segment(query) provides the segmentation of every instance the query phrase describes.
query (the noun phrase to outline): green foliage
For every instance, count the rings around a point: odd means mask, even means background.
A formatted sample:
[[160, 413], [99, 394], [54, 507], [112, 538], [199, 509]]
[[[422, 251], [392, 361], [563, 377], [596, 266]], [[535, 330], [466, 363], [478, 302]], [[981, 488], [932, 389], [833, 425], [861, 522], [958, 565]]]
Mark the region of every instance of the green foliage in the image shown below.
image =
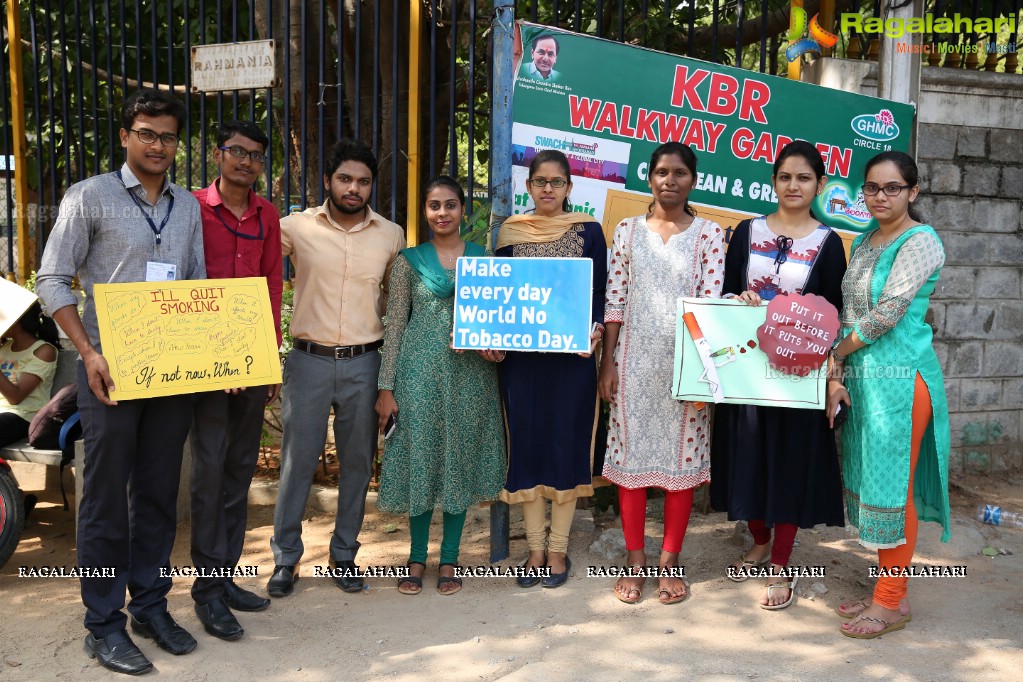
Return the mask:
[[462, 219], [464, 223], [462, 230], [464, 240], [488, 247], [487, 241], [490, 230], [491, 204], [490, 199], [472, 199], [472, 211]]
[[281, 320], [282, 342], [280, 351], [282, 359], [293, 348], [293, 340], [290, 331], [290, 326], [294, 310], [294, 289], [290, 286], [286, 286], [282, 296], [282, 309]]

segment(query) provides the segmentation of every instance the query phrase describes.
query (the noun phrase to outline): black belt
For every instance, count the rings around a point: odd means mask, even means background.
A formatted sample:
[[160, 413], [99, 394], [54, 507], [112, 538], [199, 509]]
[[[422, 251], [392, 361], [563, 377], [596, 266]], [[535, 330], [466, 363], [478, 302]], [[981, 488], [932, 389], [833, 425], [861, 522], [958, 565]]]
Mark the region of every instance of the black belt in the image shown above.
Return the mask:
[[312, 354], [337, 359], [350, 359], [380, 348], [383, 344], [383, 340], [378, 340], [367, 344], [347, 346], [325, 346], [299, 339], [295, 339], [293, 343], [295, 349]]

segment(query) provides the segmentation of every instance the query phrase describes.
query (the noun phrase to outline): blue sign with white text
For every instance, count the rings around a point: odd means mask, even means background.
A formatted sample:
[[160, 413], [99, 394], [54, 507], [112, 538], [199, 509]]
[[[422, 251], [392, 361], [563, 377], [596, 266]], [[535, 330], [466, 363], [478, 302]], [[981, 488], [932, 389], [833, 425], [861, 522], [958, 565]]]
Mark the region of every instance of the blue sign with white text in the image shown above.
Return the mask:
[[592, 260], [588, 258], [462, 258], [458, 259], [455, 284], [454, 348], [459, 349], [585, 353], [589, 351], [592, 290]]

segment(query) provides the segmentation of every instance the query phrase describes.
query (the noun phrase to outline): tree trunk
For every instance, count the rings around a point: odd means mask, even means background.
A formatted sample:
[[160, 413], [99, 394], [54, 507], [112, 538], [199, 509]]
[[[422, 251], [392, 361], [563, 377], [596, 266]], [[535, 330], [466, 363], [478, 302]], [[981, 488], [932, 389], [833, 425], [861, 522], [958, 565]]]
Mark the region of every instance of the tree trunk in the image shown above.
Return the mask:
[[[318, 65], [321, 58], [318, 42], [319, 28], [317, 23], [321, 9], [321, 0], [271, 0], [272, 15], [268, 16], [265, 2], [254, 0], [250, 5], [256, 14], [257, 29], [263, 39], [271, 38], [275, 39], [275, 69], [280, 85], [274, 89], [273, 121], [275, 129], [283, 141], [288, 175], [286, 184], [284, 173], [273, 179], [274, 193], [278, 196], [284, 195], [284, 211], [293, 205], [313, 205], [318, 204], [322, 185], [321, 164], [317, 141], [324, 132], [318, 129], [318, 104], [320, 97]], [[302, 31], [302, 7], [304, 3], [307, 22], [304, 42]], [[306, 139], [313, 141], [302, 148], [302, 123], [304, 117]], [[287, 49], [290, 61], [285, 73], [285, 51]], [[285, 128], [284, 107], [287, 107], [288, 124]], [[286, 17], [288, 22], [287, 36], [283, 37]], [[272, 18], [272, 36], [268, 30]], [[303, 187], [302, 182], [303, 169], [306, 175]], [[303, 62], [305, 66], [305, 78], [302, 77]]]

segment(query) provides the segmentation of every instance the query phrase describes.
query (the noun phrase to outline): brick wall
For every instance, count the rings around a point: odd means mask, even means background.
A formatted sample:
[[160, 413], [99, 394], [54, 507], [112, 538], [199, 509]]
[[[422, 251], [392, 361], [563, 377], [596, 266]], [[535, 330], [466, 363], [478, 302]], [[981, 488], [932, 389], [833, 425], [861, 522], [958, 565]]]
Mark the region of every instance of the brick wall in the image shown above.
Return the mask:
[[1023, 215], [1023, 130], [934, 123], [922, 123], [918, 130], [918, 158], [922, 179], [922, 196], [918, 204], [925, 218], [936, 227], [945, 245], [947, 259], [927, 317], [935, 331], [937, 351], [945, 371], [953, 438], [952, 472], [970, 470], [997, 471], [1023, 467], [1021, 440], [1023, 405], [1023, 297], [1021, 293], [1021, 271], [1023, 264], [1023, 235], [1020, 222]]
[[[944, 244], [947, 258], [927, 318], [935, 330], [935, 346], [944, 370], [949, 405], [953, 448], [949, 470], [996, 472], [1023, 468], [1023, 302], [1021, 287], [1023, 257], [1023, 114], [1023, 75], [923, 67], [917, 117], [917, 158], [921, 173], [922, 196], [917, 202], [924, 217], [938, 232]], [[877, 96], [877, 63], [819, 58], [804, 71], [803, 80], [828, 87]]]

